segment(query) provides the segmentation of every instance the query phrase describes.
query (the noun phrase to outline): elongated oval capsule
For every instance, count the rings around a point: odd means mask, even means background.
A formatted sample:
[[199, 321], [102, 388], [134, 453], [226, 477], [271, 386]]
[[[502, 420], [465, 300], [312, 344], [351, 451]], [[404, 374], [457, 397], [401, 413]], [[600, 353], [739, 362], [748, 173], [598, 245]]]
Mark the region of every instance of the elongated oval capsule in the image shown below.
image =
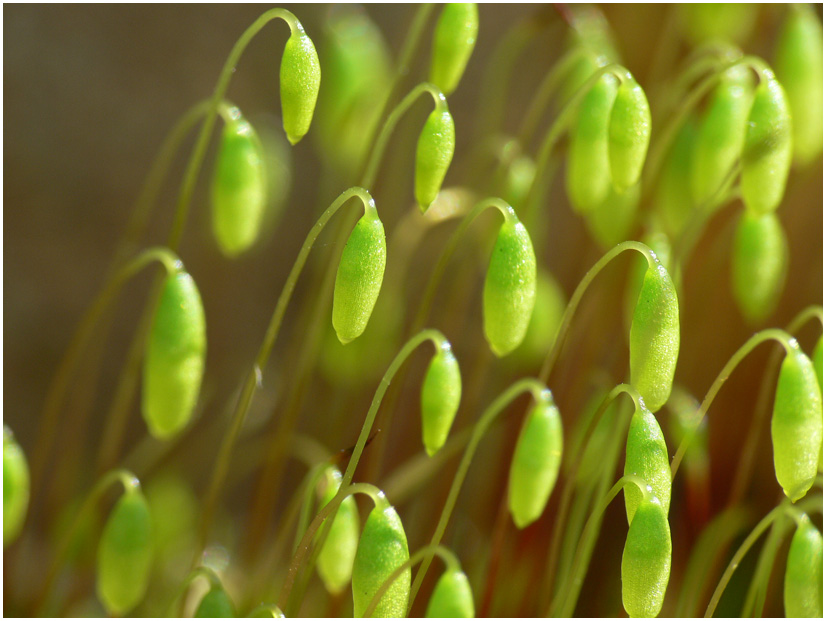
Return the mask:
[[658, 260], [655, 265], [647, 268], [632, 319], [629, 338], [631, 383], [641, 395], [650, 412], [656, 412], [664, 405], [670, 395], [679, 351], [680, 338], [679, 305], [675, 287], [665, 267]]
[[649, 618], [656, 617], [661, 610], [670, 575], [672, 546], [670, 529], [666, 512], [656, 497], [653, 496], [639, 504], [629, 528], [622, 556], [621, 573], [623, 607], [630, 617]]
[[25, 455], [8, 427], [4, 426], [3, 441], [3, 514], [4, 548], [10, 544], [17, 538], [24, 523], [29, 503], [30, 485], [30, 477], [29, 470]]
[[607, 196], [612, 185], [611, 168], [609, 157], [609, 123], [618, 88], [616, 78], [611, 75], [604, 75], [582, 100], [574, 126], [571, 132], [567, 167], [566, 184], [568, 195], [574, 210], [583, 214], [596, 208]]
[[430, 81], [437, 86], [447, 97], [457, 88], [476, 43], [479, 23], [477, 3], [445, 3], [434, 33], [430, 74]]
[[483, 298], [484, 329], [486, 338], [493, 352], [500, 357], [509, 353], [519, 346], [525, 336], [534, 306], [536, 293], [536, 259], [529, 234], [522, 223], [515, 219], [509, 219], [502, 224], [493, 250], [484, 285]]
[[114, 507], [104, 527], [98, 549], [97, 566], [97, 595], [111, 615], [124, 616], [140, 602], [146, 591], [151, 567], [152, 545], [151, 519], [148, 505], [142, 493], [137, 490], [131, 490], [124, 493]]
[[822, 152], [823, 142], [823, 32], [821, 19], [817, 16], [812, 7], [807, 5], [787, 5], [788, 14], [777, 43], [776, 62], [777, 75], [787, 94], [792, 120], [794, 160], [804, 165], [810, 162]]
[[793, 536], [787, 559], [784, 581], [784, 609], [787, 618], [823, 618], [823, 537], [808, 517], [804, 515]]
[[215, 586], [206, 593], [201, 600], [194, 615], [195, 618], [231, 618], [236, 616], [235, 611], [235, 607], [226, 590], [219, 586]]
[[743, 66], [736, 66], [725, 72], [711, 97], [707, 108], [702, 118], [696, 135], [691, 163], [691, 195], [695, 205], [701, 205], [709, 201], [719, 190], [740, 156], [743, 147], [749, 115], [754, 94], [749, 69]]
[[212, 181], [212, 219], [213, 231], [220, 248], [226, 256], [234, 257], [247, 250], [256, 240], [260, 231], [267, 198], [263, 147], [251, 125], [241, 117], [225, 125]]
[[551, 402], [535, 404], [519, 437], [511, 464], [509, 476], [508, 496], [509, 510], [517, 527], [521, 529], [536, 521], [544, 510], [556, 482], [562, 457], [563, 435], [561, 419], [556, 405]]
[[[359, 539], [360, 520], [356, 503], [352, 496], [348, 496], [342, 501], [316, 564], [317, 571], [329, 593], [336, 594], [341, 593], [349, 583], [352, 575], [354, 561]], [[320, 505], [321, 509], [328, 504], [339, 490], [342, 473], [332, 466], [325, 473], [325, 487]]]
[[386, 244], [384, 228], [382, 222], [374, 212], [367, 212], [360, 218], [350, 235], [342, 254], [337, 273], [334, 292], [332, 319], [339, 340], [345, 345], [362, 334], [367, 325], [381, 288], [386, 264]]
[[642, 87], [632, 78], [622, 80], [619, 87], [611, 110], [608, 131], [608, 150], [613, 182], [619, 192], [626, 190], [639, 181], [647, 153], [651, 132], [651, 114], [647, 99]]
[[520, 357], [526, 363], [532, 363], [543, 360], [553, 342], [567, 305], [567, 299], [564, 291], [553, 275], [542, 268], [538, 268], [535, 304], [524, 340], [518, 351]]
[[[363, 617], [370, 602], [381, 586], [397, 568], [409, 560], [409, 551], [406, 535], [399, 517], [395, 509], [389, 505], [385, 507], [375, 507], [368, 517], [359, 542], [353, 569], [352, 583], [354, 604], [354, 617]], [[411, 585], [411, 572], [408, 568], [395, 580], [374, 609], [373, 616], [377, 618], [386, 617], [406, 617]]]
[[[646, 407], [634, 412], [630, 425], [627, 438], [624, 475], [637, 475], [649, 484], [667, 516], [669, 511], [671, 496], [671, 473], [669, 456], [663, 433], [655, 417]], [[624, 493], [627, 517], [629, 524], [633, 521], [634, 515], [643, 497], [642, 493], [636, 485], [626, 485], [624, 489]]]
[[180, 271], [167, 277], [157, 311], [150, 332], [145, 355], [143, 373], [142, 413], [152, 435], [160, 439], [167, 439], [183, 428], [189, 421], [198, 398], [204, 369], [206, 349], [206, 331], [204, 311], [199, 292], [193, 279], [187, 272]]
[[695, 143], [698, 129], [696, 119], [690, 116], [681, 128], [666, 158], [656, 186], [654, 204], [663, 226], [672, 239], [681, 234], [692, 215], [695, 206], [691, 194], [691, 169]]
[[427, 607], [425, 617], [430, 618], [475, 618], [475, 611], [472, 591], [467, 577], [463, 571], [459, 570], [445, 571], [437, 582]]
[[745, 205], [756, 214], [763, 214], [775, 210], [782, 200], [791, 163], [792, 151], [792, 123], [786, 96], [780, 83], [775, 78], [767, 78], [757, 87], [749, 116], [742, 157], [741, 189]]
[[615, 245], [627, 239], [637, 220], [641, 190], [639, 182], [620, 193], [612, 185], [609, 190], [604, 200], [585, 215], [585, 222], [591, 235], [598, 244], [606, 250]]
[[444, 343], [430, 361], [421, 390], [422, 435], [427, 454], [432, 456], [444, 445], [460, 404], [462, 387], [460, 368], [448, 342]]
[[793, 503], [806, 494], [814, 482], [818, 468], [818, 458], [822, 442], [823, 427], [821, 390], [811, 360], [795, 345], [794, 351], [787, 354], [782, 363], [776, 391], [771, 424], [771, 431], [776, 477], [784, 492]]
[[751, 324], [757, 324], [768, 318], [775, 309], [784, 286], [787, 271], [788, 257], [788, 247], [784, 230], [777, 215], [773, 212], [759, 216], [744, 210], [738, 221], [732, 251], [732, 282], [734, 296], [741, 313]]
[[437, 197], [453, 157], [455, 146], [455, 129], [453, 119], [447, 108], [441, 109], [437, 108], [432, 111], [426, 121], [419, 137], [417, 145], [415, 175], [415, 197], [423, 213]]
[[308, 131], [312, 120], [320, 86], [320, 66], [318, 56], [313, 42], [306, 34], [301, 24], [296, 24], [295, 29], [287, 41], [282, 57], [280, 69], [280, 91], [284, 129], [291, 144], [295, 145]]

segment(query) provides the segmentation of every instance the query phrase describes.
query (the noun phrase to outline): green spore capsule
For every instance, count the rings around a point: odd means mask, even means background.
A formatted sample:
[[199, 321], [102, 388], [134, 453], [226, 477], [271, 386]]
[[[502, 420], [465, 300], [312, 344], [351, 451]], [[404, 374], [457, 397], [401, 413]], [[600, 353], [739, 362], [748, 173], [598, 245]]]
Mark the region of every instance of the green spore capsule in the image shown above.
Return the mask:
[[552, 343], [565, 311], [567, 304], [567, 298], [561, 286], [553, 276], [542, 268], [538, 268], [536, 297], [534, 307], [525, 337], [522, 344], [518, 350], [521, 359], [530, 364], [543, 359]]
[[[354, 561], [359, 539], [360, 520], [356, 503], [352, 496], [348, 496], [342, 501], [317, 561], [317, 570], [328, 592], [335, 594], [341, 593], [349, 583], [352, 575]], [[326, 470], [324, 479], [325, 487], [321, 502], [321, 508], [327, 505], [339, 490], [342, 474], [335, 467], [330, 467]]]
[[557, 407], [551, 402], [542, 402], [534, 406], [518, 440], [509, 473], [508, 499], [510, 512], [517, 527], [524, 528], [538, 519], [544, 510], [556, 481], [562, 457], [563, 435], [561, 419]]
[[756, 214], [764, 214], [776, 209], [782, 200], [790, 167], [792, 154], [792, 123], [788, 103], [783, 89], [779, 82], [771, 76], [763, 80], [756, 90], [754, 100], [750, 111], [742, 155], [741, 189], [744, 202], [748, 208]]
[[689, 38], [695, 45], [716, 40], [730, 41], [736, 44], [742, 44], [746, 42], [754, 29], [757, 18], [758, 6], [752, 4], [730, 3], [692, 3], [679, 6], [681, 18], [680, 22]]
[[514, 218], [507, 218], [501, 227], [493, 250], [484, 285], [483, 299], [484, 329], [486, 338], [493, 352], [500, 357], [512, 352], [524, 339], [534, 306], [536, 294], [536, 260], [529, 234], [522, 223]]
[[787, 354], [782, 363], [776, 391], [771, 424], [771, 431], [776, 477], [785, 494], [793, 503], [803, 497], [811, 487], [817, 474], [823, 432], [822, 401], [820, 386], [811, 360], [795, 345], [793, 351]]
[[362, 216], [356, 224], [344, 248], [337, 273], [334, 291], [332, 322], [341, 343], [346, 344], [361, 335], [366, 327], [381, 289], [386, 263], [386, 242], [383, 224], [374, 211], [369, 211]]
[[647, 153], [651, 132], [651, 114], [646, 96], [641, 86], [633, 78], [623, 79], [618, 89], [610, 115], [608, 130], [608, 150], [613, 182], [618, 191], [622, 192], [634, 185], [639, 181]]
[[623, 607], [630, 617], [645, 618], [652, 618], [657, 616], [661, 610], [670, 575], [672, 546], [670, 529], [666, 512], [656, 497], [652, 496], [639, 504], [629, 528], [623, 552], [621, 570]]
[[818, 380], [818, 382], [821, 388], [821, 394], [823, 391], [823, 338], [821, 334], [813, 350], [812, 357], [812, 361]]
[[609, 158], [609, 123], [618, 88], [616, 78], [611, 75], [604, 75], [582, 100], [576, 121], [571, 132], [566, 179], [567, 192], [573, 208], [579, 213], [583, 214], [597, 208], [607, 196], [612, 185], [611, 166]]
[[[637, 475], [649, 484], [667, 517], [669, 511], [671, 496], [671, 473], [669, 456], [663, 433], [655, 417], [646, 407], [635, 411], [631, 421], [627, 437], [624, 475]], [[643, 497], [642, 493], [636, 485], [628, 485], [623, 488], [628, 522], [631, 523]]]
[[124, 616], [140, 602], [144, 595], [148, 584], [152, 555], [152, 537], [149, 507], [142, 493], [138, 490], [132, 489], [123, 494], [114, 507], [104, 527], [98, 549], [97, 568], [97, 595], [110, 615]]
[[633, 315], [630, 330], [630, 363], [631, 383], [640, 394], [651, 412], [656, 412], [664, 405], [670, 394], [679, 351], [680, 338], [679, 307], [677, 295], [672, 281], [665, 267], [658, 261], [647, 269]]
[[823, 33], [821, 20], [809, 5], [789, 5], [787, 18], [781, 31], [777, 45], [776, 62], [777, 75], [786, 90], [792, 118], [794, 160], [803, 165], [808, 164], [822, 152], [823, 142]]
[[8, 427], [4, 426], [3, 441], [3, 516], [4, 548], [11, 544], [18, 536], [24, 524], [29, 502], [30, 488], [30, 474], [25, 455]]
[[225, 124], [212, 182], [212, 222], [214, 235], [222, 252], [229, 257], [234, 257], [246, 251], [257, 239], [266, 205], [266, 174], [262, 144], [250, 124], [241, 117]]
[[691, 195], [695, 205], [701, 205], [709, 201], [719, 190], [740, 156], [743, 147], [748, 119], [754, 94], [749, 71], [746, 67], [736, 66], [724, 73], [710, 100], [697, 132], [691, 164]]
[[784, 609], [787, 618], [823, 618], [823, 539], [821, 534], [805, 514], [799, 523], [792, 540], [788, 555], [784, 580]]
[[637, 219], [641, 189], [639, 183], [619, 193], [612, 185], [603, 201], [592, 210], [585, 214], [585, 221], [591, 236], [606, 250], [627, 239]]
[[502, 195], [503, 199], [517, 210], [525, 204], [536, 174], [536, 165], [532, 158], [526, 155], [520, 155], [511, 162], [506, 173]]
[[194, 618], [231, 618], [236, 616], [234, 604], [225, 589], [219, 586], [215, 586], [208, 591], [201, 600], [195, 613]]
[[456, 89], [475, 46], [478, 32], [479, 21], [477, 4], [473, 3], [445, 3], [434, 33], [430, 74], [430, 81], [437, 86], [447, 97]]
[[312, 120], [320, 85], [320, 66], [318, 56], [313, 42], [306, 34], [302, 26], [297, 22], [285, 46], [280, 68], [280, 88], [283, 124], [287, 137], [291, 144], [295, 145], [308, 131]]
[[417, 145], [415, 175], [415, 197], [423, 213], [437, 197], [453, 157], [455, 146], [455, 129], [453, 119], [447, 108], [436, 107], [429, 115], [420, 134]]
[[[354, 617], [363, 617], [373, 597], [382, 585], [396, 569], [409, 560], [409, 552], [407, 540], [401, 521], [396, 511], [392, 506], [387, 505], [383, 507], [378, 506], [373, 509], [368, 517], [359, 542], [353, 569], [352, 583], [354, 604]], [[385, 593], [374, 610], [373, 617], [398, 618], [406, 617], [411, 585], [411, 571], [407, 568]]]
[[461, 399], [462, 386], [459, 365], [448, 343], [444, 343], [430, 361], [421, 390], [422, 435], [424, 445], [429, 456], [433, 456], [445, 443], [459, 406]]
[[475, 612], [473, 596], [469, 582], [464, 572], [460, 570], [448, 570], [441, 576], [434, 589], [427, 607], [425, 617], [430, 618], [475, 618]]
[[143, 369], [142, 413], [152, 435], [159, 439], [167, 439], [183, 428], [189, 421], [197, 401], [204, 369], [206, 349], [206, 331], [204, 311], [199, 292], [192, 277], [186, 272], [180, 271], [167, 277], [148, 340]]
[[762, 215], [755, 215], [745, 209], [737, 224], [732, 251], [732, 277], [733, 293], [739, 309], [746, 320], [752, 324], [758, 324], [770, 316], [778, 303], [786, 278], [788, 259], [788, 247], [784, 230], [777, 215], [772, 212]]
[[698, 130], [696, 119], [690, 116], [682, 126], [666, 158], [656, 186], [654, 204], [663, 226], [672, 239], [682, 233], [692, 215], [695, 205], [691, 196], [691, 179], [690, 175], [694, 153], [694, 146]]

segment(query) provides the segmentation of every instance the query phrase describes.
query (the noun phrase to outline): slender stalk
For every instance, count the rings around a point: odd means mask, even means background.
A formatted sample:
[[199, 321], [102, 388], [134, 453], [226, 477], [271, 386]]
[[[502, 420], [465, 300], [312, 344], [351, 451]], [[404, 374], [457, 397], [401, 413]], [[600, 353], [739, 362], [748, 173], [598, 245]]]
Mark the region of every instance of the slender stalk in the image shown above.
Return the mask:
[[785, 518], [787, 514], [783, 513], [774, 522], [762, 550], [746, 596], [745, 602], [741, 612], [741, 618], [752, 617], [762, 617], [770, 579], [778, 549], [788, 528], [789, 522]]
[[321, 463], [312, 467], [305, 477], [298, 489], [303, 497], [293, 544], [291, 553], [295, 553], [301, 537], [305, 531], [310, 521], [315, 493], [315, 488], [324, 473], [327, 464]]

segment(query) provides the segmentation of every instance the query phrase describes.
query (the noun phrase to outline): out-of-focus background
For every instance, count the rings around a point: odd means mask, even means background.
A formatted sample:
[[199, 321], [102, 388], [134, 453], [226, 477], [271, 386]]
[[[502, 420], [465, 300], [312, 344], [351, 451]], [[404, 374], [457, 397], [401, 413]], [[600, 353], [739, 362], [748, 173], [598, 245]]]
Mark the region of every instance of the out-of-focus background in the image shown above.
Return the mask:
[[[233, 42], [265, 8], [260, 5], [4, 5], [4, 419], [27, 452], [35, 445], [44, 395], [78, 320], [101, 286], [151, 161], [170, 127], [192, 104], [209, 95]], [[224, 417], [254, 356], [286, 274], [319, 211], [353, 182], [323, 174], [316, 124], [283, 165], [292, 175], [278, 224], [254, 250], [233, 262], [222, 257], [211, 238], [208, 185], [217, 142], [213, 139], [196, 191], [180, 254], [204, 298], [208, 327], [208, 356], [202, 417]], [[681, 304], [682, 344], [676, 380], [700, 399], [731, 354], [759, 327], [785, 326], [804, 306], [823, 303], [822, 162], [820, 158], [810, 167], [793, 169], [779, 214], [791, 247], [788, 279], [776, 312], [761, 326], [747, 326], [734, 305], [729, 280], [731, 236], [741, 205], [736, 200], [713, 218], [685, 270]], [[499, 127], [515, 133], [537, 84], [565, 49], [565, 7], [485, 4], [481, 5], [478, 43], [459, 88], [448, 100], [456, 124], [457, 150], [444, 186], [463, 184], [481, 193], [488, 180], [474, 178], [467, 157], [479, 146], [478, 121], [489, 104], [482, 88], [496, 44], [521, 19], [544, 23], [501, 86], [505, 106]], [[625, 259], [598, 278], [576, 318], [551, 385], [567, 425], [593, 394], [585, 368], [603, 368], [613, 384], [624, 380], [626, 347], [621, 284], [631, 260]], [[67, 447], [91, 458], [74, 469], [49, 471], [67, 492], [54, 491], [42, 510], [56, 512], [61, 500], [90, 487], [100, 429], [151, 280], [149, 269], [125, 287], [101, 346], [103, 363], [92, 394], [73, 394], [69, 406], [89, 409], [89, 432], [61, 428], [52, 468]], [[602, 5], [621, 57], [651, 98], [657, 137], [656, 90], [691, 50], [676, 6], [651, 4]], [[766, 345], [745, 360], [722, 390], [710, 414], [710, 517], [723, 508], [771, 346]], [[453, 429], [467, 427], [511, 378], [539, 371], [492, 360], [481, 333], [481, 286], [492, 237], [479, 232], [478, 271], [463, 310], [451, 312], [449, 292], [436, 306], [447, 318], [432, 325], [446, 332], [468, 377], [486, 363], [490, 369]], [[255, 125], [281, 139], [278, 70], [288, 27], [276, 20], [254, 39], [236, 68], [228, 96]], [[505, 489], [509, 456], [518, 428], [517, 416], [509, 416], [498, 438], [482, 446], [460, 500], [456, 543], [483, 546]], [[337, 383], [316, 371], [297, 428], [335, 452], [353, 445], [376, 383]], [[547, 205], [550, 227], [534, 236], [545, 264], [568, 295], [602, 252], [568, 206], [561, 168], [557, 170]], [[394, 134], [373, 193], [389, 236], [413, 203], [413, 167], [416, 136], [431, 105], [419, 101]], [[620, 614], [619, 556], [625, 528], [619, 501], [609, 513], [577, 615]], [[298, 314], [312, 293], [306, 279], [298, 288], [250, 419], [265, 429], [294, 378], [291, 373], [303, 326]], [[422, 353], [408, 369], [381, 476], [418, 453], [417, 392], [426, 357]], [[167, 462], [188, 476], [197, 494], [202, 495], [219, 437], [204, 432], [172, 454]], [[778, 30], [787, 9], [781, 5], [760, 5], [739, 42], [745, 51], [773, 61]], [[169, 226], [191, 139], [176, 159], [142, 242], [146, 245], [162, 244]], [[370, 4], [360, 8], [378, 25], [392, 58], [397, 58], [415, 6]], [[760, 516], [777, 501], [767, 422], [746, 503]], [[414, 498], [399, 507], [413, 550], [426, 543], [440, 503], [417, 503]], [[555, 499], [543, 520], [523, 533], [507, 531], [511, 562], [535, 558], [530, 546], [547, 546]], [[29, 540], [30, 560], [14, 583], [6, 580], [6, 611], [27, 600], [47, 552]], [[309, 4], [290, 6], [323, 56], [324, 25], [346, 7]], [[441, 229], [416, 252], [409, 301], [412, 308], [449, 232]], [[674, 585], [699, 528], [682, 512], [677, 487], [672, 526], [675, 537]], [[226, 494], [227, 517], [240, 518], [251, 502], [257, 474], [253, 463]], [[488, 612], [504, 616], [536, 614], [521, 592], [507, 596], [510, 567], [501, 570], [502, 591]], [[402, 92], [426, 78], [433, 20], [432, 16]], [[124, 454], [146, 435], [136, 399], [127, 431]], [[45, 540], [52, 514], [35, 516], [30, 538]], [[812, 322], [800, 333], [801, 344], [810, 352], [819, 331]], [[284, 494], [290, 493], [304, 471], [288, 469]], [[348, 418], [328, 425], [324, 412], [343, 408]], [[775, 587], [766, 612], [780, 614], [782, 603]], [[452, 476], [456, 460], [449, 461], [441, 478]], [[318, 240], [321, 248], [332, 243], [329, 231]], [[308, 606], [304, 614], [329, 613]], [[376, 360], [380, 372], [390, 361]]]

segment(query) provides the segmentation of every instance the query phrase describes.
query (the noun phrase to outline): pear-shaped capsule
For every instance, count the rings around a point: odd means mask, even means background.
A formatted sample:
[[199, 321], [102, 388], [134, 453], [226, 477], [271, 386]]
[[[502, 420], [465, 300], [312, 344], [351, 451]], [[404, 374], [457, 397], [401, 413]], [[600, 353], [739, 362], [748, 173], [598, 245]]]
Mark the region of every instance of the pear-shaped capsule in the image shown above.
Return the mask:
[[773, 212], [762, 215], [755, 215], [746, 210], [741, 215], [737, 224], [732, 251], [732, 280], [734, 297], [743, 316], [752, 324], [760, 323], [769, 317], [778, 303], [785, 281], [788, 259], [788, 250], [785, 233], [777, 215]]
[[241, 117], [225, 124], [212, 182], [212, 218], [213, 232], [223, 253], [231, 258], [247, 250], [258, 238], [266, 205], [266, 174], [262, 144], [250, 124]]
[[661, 610], [670, 575], [672, 547], [670, 529], [666, 512], [656, 497], [652, 496], [641, 501], [630, 524], [622, 556], [621, 573], [623, 607], [630, 617], [652, 618], [657, 616]]
[[528, 419], [518, 439], [509, 474], [508, 499], [509, 509], [517, 528], [524, 528], [538, 519], [544, 510], [557, 479], [562, 456], [563, 436], [560, 414], [555, 404], [551, 401], [537, 403], [530, 412]]
[[422, 433], [424, 445], [429, 456], [434, 455], [445, 443], [460, 403], [462, 386], [459, 365], [448, 343], [445, 343], [432, 358], [427, 369], [421, 392]]
[[308, 131], [312, 120], [320, 85], [320, 65], [315, 46], [300, 24], [296, 24], [285, 46], [280, 67], [280, 90], [284, 131], [291, 144], [296, 144]]
[[447, 570], [440, 578], [435, 587], [427, 607], [425, 617], [430, 618], [475, 618], [473, 596], [469, 582], [465, 573], [460, 570]]
[[493, 352], [500, 357], [509, 353], [519, 346], [525, 336], [534, 306], [536, 293], [536, 260], [529, 234], [522, 223], [514, 218], [507, 218], [501, 227], [493, 251], [485, 280], [483, 296], [484, 328], [486, 338]]
[[198, 398], [205, 363], [206, 345], [206, 331], [204, 311], [199, 292], [192, 277], [183, 270], [167, 276], [157, 311], [150, 332], [144, 361], [143, 378], [142, 413], [152, 435], [160, 439], [169, 438], [183, 428], [189, 421]]
[[236, 616], [234, 604], [225, 589], [219, 586], [213, 586], [202, 598], [196, 610], [194, 618], [231, 618]]
[[775, 210], [779, 205], [783, 197], [792, 157], [792, 122], [786, 96], [780, 83], [772, 77], [766, 77], [757, 88], [749, 115], [742, 157], [741, 189], [744, 203], [754, 214], [763, 214]]
[[430, 74], [430, 81], [438, 87], [447, 97], [457, 88], [476, 43], [479, 23], [477, 4], [473, 3], [446, 3], [437, 23], [434, 34]]
[[679, 351], [680, 338], [679, 307], [677, 295], [671, 278], [663, 265], [658, 261], [647, 269], [632, 318], [629, 341], [631, 383], [640, 394], [651, 412], [656, 412], [664, 405], [670, 394]]
[[97, 566], [97, 595], [111, 615], [124, 616], [140, 602], [144, 595], [147, 587], [151, 565], [152, 551], [151, 519], [148, 505], [140, 490], [132, 489], [123, 494], [114, 507], [104, 527], [98, 549]]
[[426, 211], [438, 194], [453, 157], [455, 146], [455, 129], [453, 119], [446, 107], [442, 108], [437, 107], [429, 115], [420, 134], [417, 145], [415, 175], [415, 196], [422, 212]]
[[374, 211], [369, 211], [360, 218], [350, 235], [342, 254], [337, 273], [334, 292], [332, 321], [338, 337], [343, 344], [348, 343], [362, 334], [370, 318], [381, 288], [386, 264], [386, 242], [383, 224]]
[[647, 153], [651, 132], [651, 113], [643, 88], [631, 77], [623, 80], [618, 89], [611, 112], [608, 129], [608, 149], [613, 183], [617, 190], [621, 192], [631, 187], [639, 181]]
[[[409, 552], [407, 538], [400, 519], [395, 509], [388, 505], [383, 507], [378, 506], [373, 509], [368, 517], [359, 542], [353, 569], [352, 583], [355, 617], [363, 617], [374, 595], [395, 570], [409, 560]], [[375, 618], [406, 617], [411, 585], [411, 572], [408, 568], [392, 584], [380, 600], [373, 613]]]
[[8, 427], [4, 426], [3, 443], [3, 514], [4, 548], [10, 544], [17, 538], [24, 523], [28, 507], [30, 490], [30, 477], [29, 470], [25, 455]]
[[806, 494], [812, 485], [817, 474], [823, 432], [822, 399], [820, 386], [811, 360], [796, 346], [787, 354], [782, 363], [776, 391], [771, 424], [771, 431], [776, 477], [784, 492], [793, 503]]
[[[353, 496], [347, 496], [340, 505], [316, 564], [317, 570], [328, 592], [335, 594], [341, 593], [351, 580], [355, 555], [358, 544], [360, 523], [357, 505]], [[330, 502], [338, 491], [342, 476], [339, 470], [331, 466], [326, 470], [324, 478], [324, 490], [320, 505], [321, 509]]]
[[784, 603], [786, 618], [823, 618], [823, 537], [808, 517], [804, 515], [795, 531], [788, 554], [784, 582]]
[[[671, 473], [669, 456], [663, 433], [656, 419], [648, 409], [644, 407], [637, 410], [632, 417], [627, 437], [624, 475], [637, 475], [649, 484], [667, 516], [669, 511], [671, 495]], [[625, 485], [624, 494], [628, 524], [632, 522], [643, 496], [638, 487], [634, 485]]]

